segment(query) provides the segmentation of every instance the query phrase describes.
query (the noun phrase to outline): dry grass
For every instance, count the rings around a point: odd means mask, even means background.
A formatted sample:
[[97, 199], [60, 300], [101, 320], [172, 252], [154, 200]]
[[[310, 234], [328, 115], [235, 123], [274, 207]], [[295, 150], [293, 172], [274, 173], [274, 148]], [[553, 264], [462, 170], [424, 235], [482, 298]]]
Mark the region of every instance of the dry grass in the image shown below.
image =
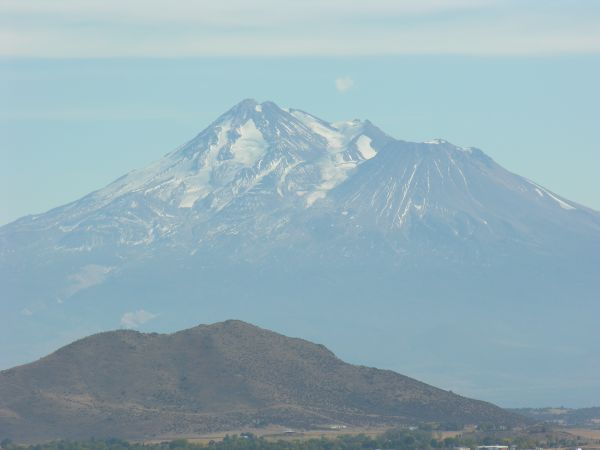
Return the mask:
[[343, 429], [327, 430], [313, 430], [300, 432], [288, 435], [289, 434], [276, 434], [264, 435], [262, 436], [270, 440], [277, 440], [281, 439], [286, 440], [305, 440], [324, 437], [329, 438], [334, 438], [341, 435], [353, 435], [364, 434], [373, 437], [377, 436], [385, 432], [389, 427], [351, 427]]
[[562, 431], [572, 435], [588, 439], [596, 440], [600, 440], [600, 429], [596, 429], [574, 428], [566, 428], [561, 430]]
[[465, 432], [463, 431], [437, 431], [433, 433], [433, 435], [437, 440], [442, 440], [446, 438], [453, 438], [459, 436]]
[[390, 427], [350, 427], [342, 429], [326, 429], [295, 431], [289, 434], [290, 429], [274, 426], [257, 429], [242, 429], [197, 435], [175, 436], [166, 436], [156, 439], [140, 441], [147, 444], [156, 443], [177, 438], [184, 438], [193, 443], [207, 444], [211, 441], [220, 441], [227, 435], [239, 435], [242, 433], [251, 433], [255, 435], [271, 441], [283, 440], [287, 441], [317, 439], [323, 437], [330, 438], [334, 438], [341, 435], [354, 435], [363, 434], [373, 437], [377, 436], [385, 432]]

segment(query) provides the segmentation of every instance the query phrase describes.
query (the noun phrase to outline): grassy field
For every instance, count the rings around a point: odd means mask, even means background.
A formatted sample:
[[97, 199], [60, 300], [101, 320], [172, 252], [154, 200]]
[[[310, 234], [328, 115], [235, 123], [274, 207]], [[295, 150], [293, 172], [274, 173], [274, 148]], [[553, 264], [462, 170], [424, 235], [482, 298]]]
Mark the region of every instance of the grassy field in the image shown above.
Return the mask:
[[[339, 429], [323, 429], [303, 431], [290, 430], [286, 428], [273, 426], [259, 429], [243, 429], [199, 435], [173, 436], [165, 436], [162, 438], [142, 441], [145, 443], [151, 444], [173, 439], [178, 438], [184, 438], [191, 442], [196, 443], [206, 444], [212, 441], [220, 441], [227, 435], [250, 433], [268, 440], [300, 440], [317, 439], [322, 437], [329, 438], [334, 438], [341, 435], [354, 435], [363, 434], [372, 437], [379, 436], [391, 427], [351, 427]], [[455, 437], [461, 434], [463, 431], [442, 431], [438, 432], [433, 432], [433, 437], [440, 440], [449, 437]]]
[[243, 429], [199, 435], [173, 436], [165, 436], [162, 438], [142, 441], [149, 444], [177, 438], [184, 438], [195, 443], [205, 443], [222, 440], [226, 435], [230, 435], [246, 433], [251, 433], [257, 436], [270, 440], [304, 440], [318, 438], [322, 437], [333, 438], [340, 435], [353, 435], [364, 434], [370, 436], [376, 436], [385, 432], [390, 427], [351, 427], [340, 429], [325, 429], [302, 431], [297, 431], [275, 426], [257, 429]]
[[[248, 428], [224, 432], [220, 432], [198, 435], [189, 435], [165, 436], [160, 438], [149, 440], [144, 440], [143, 443], [149, 444], [153, 444], [175, 439], [183, 438], [193, 443], [207, 444], [211, 441], [220, 441], [227, 435], [240, 435], [243, 433], [251, 433], [257, 436], [262, 437], [270, 441], [286, 440], [287, 441], [317, 439], [322, 437], [329, 438], [334, 438], [341, 435], [353, 435], [364, 434], [371, 437], [377, 436], [385, 432], [390, 427], [351, 427], [339, 429], [325, 429], [302, 431], [298, 431], [276, 426], [255, 429]], [[572, 428], [555, 429], [564, 433], [590, 441], [588, 445], [581, 445], [582, 448], [589, 449], [600, 449], [600, 429]], [[436, 431], [432, 432], [432, 436], [439, 440], [451, 437], [456, 437], [462, 434], [474, 430], [465, 430], [463, 431]]]
[[588, 439], [596, 440], [600, 442], [600, 429], [596, 429], [574, 428], [566, 428], [561, 430], [575, 436], [582, 437]]

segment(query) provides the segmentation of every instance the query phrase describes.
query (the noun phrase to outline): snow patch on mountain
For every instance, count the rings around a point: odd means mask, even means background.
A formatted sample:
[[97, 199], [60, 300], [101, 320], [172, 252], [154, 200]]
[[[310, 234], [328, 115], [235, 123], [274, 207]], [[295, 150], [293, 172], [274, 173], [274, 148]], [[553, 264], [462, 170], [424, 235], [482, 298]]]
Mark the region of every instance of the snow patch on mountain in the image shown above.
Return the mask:
[[250, 119], [238, 129], [239, 137], [231, 146], [231, 152], [235, 161], [246, 167], [252, 167], [265, 155], [268, 145], [263, 136], [256, 126], [253, 120]]
[[373, 158], [378, 152], [371, 146], [372, 140], [367, 136], [361, 134], [356, 141], [356, 145], [362, 157], [366, 160]]
[[534, 189], [539, 196], [542, 197], [547, 196], [559, 205], [562, 209], [569, 210], [576, 210], [577, 208], [570, 204], [566, 201], [558, 197], [546, 189], [531, 180], [527, 180], [530, 184], [534, 186]]
[[322, 179], [315, 189], [306, 196], [306, 207], [312, 206], [317, 200], [325, 198], [328, 192], [345, 181], [353, 170], [361, 163], [375, 156], [377, 152], [371, 145], [372, 139], [364, 134], [365, 122], [356, 119], [342, 122], [328, 123], [303, 111], [297, 110], [291, 110], [291, 114], [303, 123], [312, 131], [326, 140], [327, 144], [327, 154], [317, 163]]

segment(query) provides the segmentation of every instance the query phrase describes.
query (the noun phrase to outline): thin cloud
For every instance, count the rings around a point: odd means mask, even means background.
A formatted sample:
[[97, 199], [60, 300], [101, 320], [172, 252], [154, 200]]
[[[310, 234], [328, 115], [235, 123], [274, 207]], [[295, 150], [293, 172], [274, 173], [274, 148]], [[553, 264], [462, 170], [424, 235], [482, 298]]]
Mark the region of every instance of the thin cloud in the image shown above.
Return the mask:
[[154, 314], [142, 309], [135, 311], [131, 312], [127, 312], [123, 314], [120, 321], [122, 326], [125, 328], [133, 329], [138, 327], [157, 317], [158, 316]]
[[346, 92], [354, 86], [354, 81], [349, 77], [344, 77], [340, 78], [335, 79], [335, 86], [338, 91], [342, 93]]
[[0, 120], [37, 120], [80, 121], [103, 120], [135, 121], [146, 120], [184, 120], [193, 119], [197, 116], [191, 111], [176, 110], [164, 109], [113, 107], [100, 107], [96, 108], [74, 107], [44, 108], [28, 109], [0, 108]]
[[113, 269], [113, 267], [102, 266], [94, 264], [90, 264], [80, 268], [77, 272], [70, 275], [68, 277], [70, 284], [65, 290], [64, 295], [69, 297], [80, 291], [102, 283], [108, 276]]
[[244, 0], [225, 0], [210, 3], [193, 0], [172, 0], [168, 9], [163, 0], [88, 0], [84, 3], [79, 0], [55, 0], [50, 3], [46, 0], [4, 0], [0, 5], [0, 13], [7, 15], [64, 20], [66, 22], [74, 22], [100, 23], [105, 22], [138, 24], [147, 23], [154, 25], [158, 23], [167, 24], [205, 24], [211, 26], [220, 26], [243, 25], [247, 26], [297, 22], [299, 18], [313, 21], [319, 17], [315, 13], [321, 11], [328, 21], [338, 18], [345, 19], [355, 16], [363, 17], [371, 15], [421, 15], [478, 9], [498, 3], [498, 0], [376, 0], [366, 3], [349, 4], [344, 0], [329, 0], [325, 2], [317, 0], [307, 0], [300, 2], [285, 0], [255, 0], [250, 4]]
[[380, 0], [351, 4], [341, 0], [296, 2], [288, 0], [259, 0], [250, 3], [240, 0], [227, 0], [209, 3], [192, 0], [175, 0], [166, 9], [164, 1], [70, 0], [6, 0], [0, 3], [0, 56], [60, 58], [245, 56], [344, 56], [418, 54], [527, 55], [600, 52], [600, 7], [582, 3], [577, 6], [566, 0], [550, 2], [523, 2], [515, 0]]

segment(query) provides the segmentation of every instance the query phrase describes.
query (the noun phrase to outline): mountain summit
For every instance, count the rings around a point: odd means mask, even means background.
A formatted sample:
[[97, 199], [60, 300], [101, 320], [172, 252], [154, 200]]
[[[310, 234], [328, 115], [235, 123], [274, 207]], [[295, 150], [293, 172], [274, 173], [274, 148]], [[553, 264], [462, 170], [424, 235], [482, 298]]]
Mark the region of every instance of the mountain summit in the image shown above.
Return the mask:
[[[42, 214], [25, 217], [0, 228], [0, 279], [5, 297], [0, 312], [10, 325], [0, 330], [3, 339], [19, 335], [14, 347], [0, 354], [0, 365], [6, 367], [51, 350], [69, 338], [117, 326], [138, 326], [151, 319], [165, 328], [186, 326], [190, 314], [215, 320], [238, 315], [265, 325], [304, 332], [301, 323], [309, 323], [318, 340], [330, 339], [351, 358], [374, 347], [373, 361], [396, 366], [400, 357], [389, 347], [381, 348], [374, 336], [382, 332], [390, 342], [401, 342], [403, 355], [412, 354], [416, 376], [431, 374], [437, 384], [460, 385], [466, 376], [480, 380], [465, 387], [468, 392], [489, 392], [500, 371], [529, 359], [533, 353], [542, 357], [542, 366], [551, 362], [551, 348], [579, 348], [597, 340], [597, 327], [590, 321], [599, 311], [600, 213], [569, 200], [524, 177], [509, 172], [477, 148], [456, 146], [440, 139], [419, 143], [402, 141], [389, 136], [367, 120], [328, 122], [298, 109], [284, 109], [271, 102], [243, 101], [216, 119], [202, 132], [158, 161], [80, 199]], [[600, 370], [597, 358], [566, 351], [565, 357], [589, 371]], [[485, 353], [490, 347], [498, 357], [482, 368], [469, 365], [464, 358]], [[576, 333], [550, 334], [567, 318], [582, 325]], [[425, 351], [440, 346], [439, 366], [431, 367]], [[549, 371], [548, 393], [567, 375]], [[349, 329], [364, 329], [360, 346]], [[451, 357], [454, 348], [463, 356]], [[471, 333], [484, 337], [473, 341]]]
[[356, 425], [412, 425], [425, 422], [512, 425], [521, 423], [525, 419], [487, 403], [462, 397], [393, 372], [344, 363], [326, 348], [301, 339], [290, 338], [243, 322], [230, 320], [212, 325], [203, 325], [169, 335], [145, 334], [132, 331], [106, 332], [77, 341], [34, 363], [0, 372], [0, 435], [28, 441], [59, 439], [84, 439], [92, 437], [117, 437], [135, 439], [162, 438], [276, 425], [304, 429], [324, 428], [334, 424]]
[[[27, 217], [1, 229], [2, 256], [22, 250], [24, 245], [37, 252], [90, 252], [101, 248], [122, 249], [160, 245], [198, 249], [221, 238], [240, 233], [275, 242], [290, 232], [303, 236], [304, 220], [334, 220], [337, 235], [343, 237], [374, 231], [389, 236], [391, 246], [396, 247], [399, 235], [417, 235], [437, 242], [440, 237], [451, 240], [484, 239], [489, 243], [515, 243], [536, 245], [556, 239], [552, 232], [557, 228], [597, 235], [600, 230], [599, 213], [567, 200], [535, 183], [506, 171], [478, 149], [458, 147], [440, 139], [422, 143], [410, 143], [393, 139], [367, 121], [353, 120], [331, 124], [298, 109], [283, 110], [271, 102], [258, 103], [248, 98], [234, 106], [193, 139], [150, 166], [128, 174], [109, 185], [73, 203], [41, 215]], [[14, 240], [13, 236], [25, 232], [43, 233], [44, 239]], [[422, 244], [427, 242], [402, 240], [403, 245]]]

